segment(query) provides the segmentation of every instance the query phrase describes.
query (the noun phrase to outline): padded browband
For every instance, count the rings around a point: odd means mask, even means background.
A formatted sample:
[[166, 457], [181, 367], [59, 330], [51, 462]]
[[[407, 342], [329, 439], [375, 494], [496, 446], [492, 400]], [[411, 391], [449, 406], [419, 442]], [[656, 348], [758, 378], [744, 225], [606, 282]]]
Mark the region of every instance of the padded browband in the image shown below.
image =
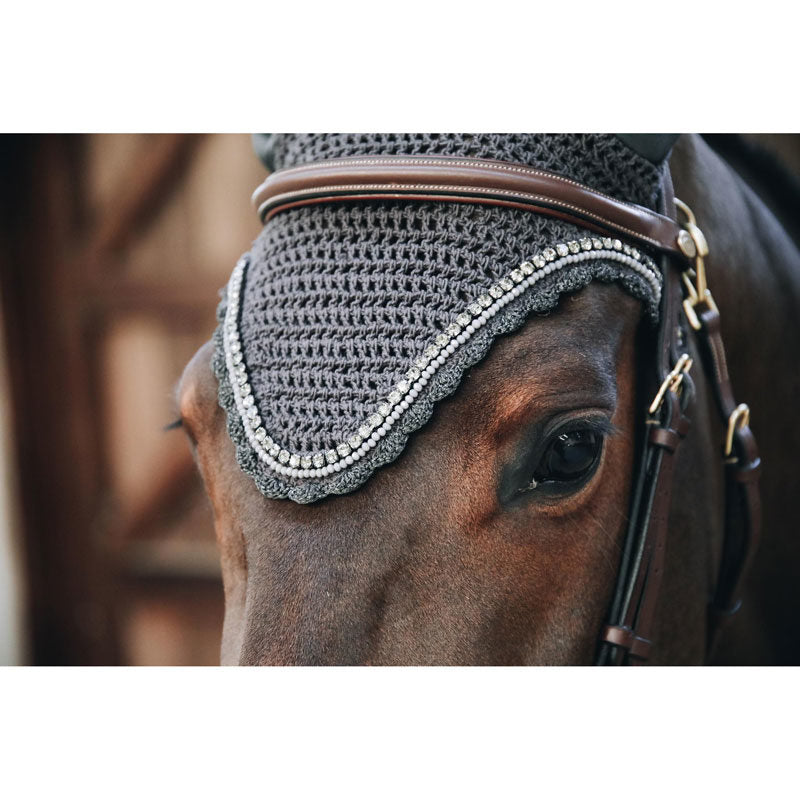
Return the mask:
[[273, 172], [254, 194], [253, 201], [263, 222], [284, 210], [312, 204], [342, 201], [396, 199], [474, 203], [515, 208], [554, 216], [596, 231], [619, 234], [660, 250], [682, 255], [677, 243], [680, 227], [675, 221], [644, 207], [618, 200], [562, 176], [520, 164], [488, 160], [451, 157], [380, 156], [325, 160]]

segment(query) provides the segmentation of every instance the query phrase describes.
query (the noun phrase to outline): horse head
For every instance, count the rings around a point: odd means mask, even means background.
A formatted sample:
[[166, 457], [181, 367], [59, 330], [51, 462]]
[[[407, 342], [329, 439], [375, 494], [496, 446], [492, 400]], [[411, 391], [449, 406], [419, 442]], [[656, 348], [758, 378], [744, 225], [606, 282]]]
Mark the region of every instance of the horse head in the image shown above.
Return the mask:
[[[267, 224], [248, 257], [237, 265], [220, 308], [220, 328], [187, 366], [179, 388], [180, 410], [212, 503], [222, 561], [226, 606], [222, 651], [224, 664], [526, 664], [591, 663], [608, 612], [625, 543], [649, 386], [642, 379], [644, 360], [651, 358], [661, 295], [652, 253], [553, 213], [535, 214], [515, 206], [407, 197], [367, 197], [306, 204], [300, 187], [291, 189], [301, 200], [273, 211], [280, 190], [258, 196]], [[269, 148], [277, 168], [301, 176], [305, 160], [389, 156], [476, 157], [542, 169], [624, 201], [655, 209], [664, 193], [664, 144], [647, 159], [613, 136], [285, 137]], [[661, 590], [672, 598], [657, 617], [663, 662], [701, 661], [705, 645], [705, 600], [722, 525], [697, 504], [684, 504], [672, 512], [670, 550]], [[721, 481], [704, 468], [716, 446], [707, 432], [686, 442], [675, 488], [720, 497]], [[705, 431], [711, 401], [702, 379], [683, 386], [697, 401], [696, 425]]]

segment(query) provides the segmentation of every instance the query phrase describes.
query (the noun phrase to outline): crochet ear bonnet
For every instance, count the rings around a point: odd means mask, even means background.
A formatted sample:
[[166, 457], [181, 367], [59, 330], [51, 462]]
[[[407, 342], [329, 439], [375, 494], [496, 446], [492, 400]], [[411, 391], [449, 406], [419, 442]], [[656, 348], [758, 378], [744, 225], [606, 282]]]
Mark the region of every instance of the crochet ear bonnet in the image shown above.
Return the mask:
[[[238, 261], [219, 305], [213, 366], [238, 462], [265, 496], [307, 503], [358, 489], [378, 468], [399, 458], [408, 440], [433, 415], [437, 402], [456, 391], [465, 372], [485, 357], [495, 339], [522, 326], [531, 315], [552, 311], [563, 293], [578, 291], [593, 280], [616, 282], [643, 303], [651, 319], [657, 320], [662, 276], [650, 255], [641, 246], [592, 232], [560, 219], [507, 207], [460, 203], [388, 199], [360, 200], [288, 208], [270, 217], [249, 252]], [[613, 135], [473, 134], [274, 135], [269, 142], [270, 167], [279, 170], [326, 159], [357, 156], [452, 156], [490, 159], [526, 165], [561, 175], [616, 198], [655, 209], [663, 170]]]

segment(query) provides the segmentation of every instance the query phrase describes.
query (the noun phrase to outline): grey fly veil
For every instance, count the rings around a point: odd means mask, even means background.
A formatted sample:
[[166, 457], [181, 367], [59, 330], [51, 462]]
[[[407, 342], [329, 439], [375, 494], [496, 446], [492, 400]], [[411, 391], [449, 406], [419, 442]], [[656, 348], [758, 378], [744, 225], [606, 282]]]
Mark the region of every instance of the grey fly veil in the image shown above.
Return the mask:
[[[265, 496], [307, 503], [358, 489], [378, 468], [399, 458], [410, 436], [429, 420], [438, 401], [454, 393], [467, 370], [485, 357], [496, 337], [520, 328], [531, 315], [552, 312], [562, 294], [579, 290], [593, 280], [616, 283], [642, 301], [651, 319], [658, 319], [662, 278], [647, 247], [560, 219], [507, 206], [397, 198], [289, 206], [269, 218], [250, 251], [237, 263], [219, 306], [213, 365], [238, 462]], [[313, 162], [352, 157], [399, 156], [487, 159], [549, 171], [621, 201], [656, 209], [668, 145], [640, 156], [635, 142], [611, 135], [473, 134], [286, 134], [269, 137], [262, 156], [274, 170], [286, 170]]]

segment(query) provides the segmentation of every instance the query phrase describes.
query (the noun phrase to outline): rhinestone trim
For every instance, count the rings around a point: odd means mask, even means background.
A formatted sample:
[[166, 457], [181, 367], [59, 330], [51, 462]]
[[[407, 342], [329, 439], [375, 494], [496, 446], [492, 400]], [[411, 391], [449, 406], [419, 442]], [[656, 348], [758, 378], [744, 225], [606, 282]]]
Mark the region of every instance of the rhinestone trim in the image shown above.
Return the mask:
[[280, 475], [293, 478], [321, 478], [340, 472], [358, 461], [377, 445], [414, 401], [433, 375], [453, 353], [502, 308], [547, 276], [569, 265], [585, 261], [602, 260], [614, 261], [632, 269], [648, 282], [658, 304], [661, 293], [661, 277], [652, 259], [620, 240], [606, 237], [556, 243], [522, 263], [469, 303], [415, 360], [406, 373], [384, 400], [377, 404], [375, 413], [353, 427], [354, 433], [333, 449], [309, 454], [292, 453], [273, 440], [264, 428], [254, 401], [244, 361], [238, 323], [241, 310], [241, 289], [248, 262], [247, 256], [241, 258], [234, 269], [228, 284], [223, 336], [225, 361], [238, 415], [249, 443], [259, 459]]

